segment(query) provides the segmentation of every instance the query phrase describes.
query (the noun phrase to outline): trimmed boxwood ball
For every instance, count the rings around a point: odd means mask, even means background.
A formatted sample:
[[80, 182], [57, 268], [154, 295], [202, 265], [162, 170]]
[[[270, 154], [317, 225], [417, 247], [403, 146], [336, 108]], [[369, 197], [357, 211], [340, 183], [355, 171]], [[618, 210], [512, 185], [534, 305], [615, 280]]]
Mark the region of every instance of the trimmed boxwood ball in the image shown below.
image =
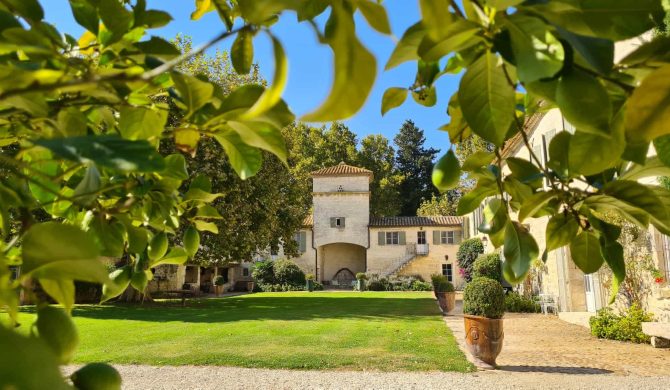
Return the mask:
[[486, 277], [498, 281], [502, 281], [502, 275], [500, 255], [497, 253], [490, 253], [488, 254], [483, 254], [477, 257], [477, 258], [473, 264], [473, 278], [482, 277]]
[[484, 248], [482, 240], [475, 237], [464, 241], [461, 243], [457, 252], [457, 260], [458, 266], [462, 273], [464, 278], [468, 283], [472, 278], [472, 266], [477, 257], [484, 252]]
[[466, 285], [463, 297], [463, 312], [466, 314], [484, 317], [494, 319], [502, 318], [505, 310], [504, 299], [504, 290], [500, 282], [486, 277], [479, 277], [474, 279]]

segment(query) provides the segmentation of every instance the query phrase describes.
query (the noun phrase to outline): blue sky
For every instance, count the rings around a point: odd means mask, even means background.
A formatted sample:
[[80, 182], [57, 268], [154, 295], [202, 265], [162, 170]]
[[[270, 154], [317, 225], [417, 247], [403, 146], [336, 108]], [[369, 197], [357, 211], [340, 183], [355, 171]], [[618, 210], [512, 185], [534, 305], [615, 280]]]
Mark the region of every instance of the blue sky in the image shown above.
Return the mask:
[[[438, 93], [437, 105], [431, 108], [420, 106], [409, 97], [405, 104], [382, 117], [380, 111], [381, 99], [384, 91], [389, 87], [406, 87], [413, 83], [416, 65], [412, 63], [407, 63], [384, 73], [383, 68], [395, 45], [393, 38], [380, 34], [372, 30], [360, 16], [357, 20], [357, 32], [364, 45], [373, 52], [378, 61], [378, 75], [374, 88], [363, 109], [355, 116], [344, 122], [359, 136], [359, 140], [368, 134], [382, 134], [392, 140], [405, 119], [411, 119], [426, 132], [427, 145], [446, 151], [449, 146], [448, 135], [436, 129], [448, 122], [446, 108], [449, 98], [457, 88], [459, 77], [447, 75], [437, 81]], [[284, 97], [293, 111], [299, 116], [311, 111], [325, 99], [330, 88], [332, 77], [332, 53], [328, 47], [319, 44], [311, 28], [305, 23], [298, 24], [294, 14], [286, 14], [271, 28], [284, 44], [289, 60], [289, 78]], [[150, 33], [170, 39], [180, 32], [192, 36], [194, 44], [204, 42], [218, 33], [224, 27], [215, 12], [207, 14], [199, 21], [190, 21], [190, 14], [194, 8], [194, 0], [147, 0], [148, 8], [163, 9], [173, 15], [174, 21], [164, 28], [150, 31]], [[419, 19], [418, 0], [386, 0], [385, 2], [394, 35], [400, 37], [405, 30]], [[78, 37], [84, 31], [73, 20], [67, 1], [43, 1], [47, 19], [63, 31]], [[255, 41], [255, 61], [259, 63], [264, 77], [272, 80], [273, 60], [271, 47], [266, 37], [259, 36]], [[220, 49], [227, 50], [232, 43], [231, 39], [218, 44]]]

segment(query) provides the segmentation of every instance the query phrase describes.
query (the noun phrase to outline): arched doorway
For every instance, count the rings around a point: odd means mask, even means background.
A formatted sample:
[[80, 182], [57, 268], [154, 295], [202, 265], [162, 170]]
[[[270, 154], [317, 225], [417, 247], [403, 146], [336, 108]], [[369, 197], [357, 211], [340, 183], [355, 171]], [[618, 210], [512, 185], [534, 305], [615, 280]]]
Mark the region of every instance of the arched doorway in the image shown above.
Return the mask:
[[366, 248], [358, 245], [347, 243], [334, 243], [321, 246], [318, 248], [319, 270], [319, 278], [325, 285], [340, 286], [351, 288], [351, 282], [355, 280], [355, 274], [359, 272], [366, 272]]
[[333, 279], [339, 287], [347, 288], [352, 286], [354, 281], [356, 280], [353, 272], [347, 268], [343, 268], [337, 271]]

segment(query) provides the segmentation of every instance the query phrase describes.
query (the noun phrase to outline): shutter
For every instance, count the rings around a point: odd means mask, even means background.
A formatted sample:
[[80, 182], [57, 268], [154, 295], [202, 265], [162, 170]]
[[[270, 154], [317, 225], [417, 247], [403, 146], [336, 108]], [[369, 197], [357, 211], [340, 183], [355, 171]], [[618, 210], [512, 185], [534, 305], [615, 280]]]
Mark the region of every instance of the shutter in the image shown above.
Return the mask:
[[469, 239], [470, 237], [470, 220], [468, 216], [465, 216], [463, 222], [464, 239]]
[[399, 245], [406, 245], [406, 233], [404, 232], [399, 232]]
[[299, 249], [301, 253], [307, 252], [306, 251], [306, 232], [300, 232], [300, 236]]
[[440, 245], [440, 231], [435, 230], [434, 232], [433, 230], [433, 244], [436, 245]]
[[340, 227], [344, 228], [345, 226], [345, 219], [346, 218], [342, 217], [339, 219], [341, 220], [341, 224]]
[[332, 228], [336, 227], [336, 218], [332, 217], [330, 219], [330, 227]]
[[386, 244], [385, 241], [385, 232], [381, 231], [379, 232], [378, 233], [378, 245], [380, 245], [381, 246]]
[[463, 234], [462, 231], [454, 231], [454, 244], [459, 244], [461, 243]]

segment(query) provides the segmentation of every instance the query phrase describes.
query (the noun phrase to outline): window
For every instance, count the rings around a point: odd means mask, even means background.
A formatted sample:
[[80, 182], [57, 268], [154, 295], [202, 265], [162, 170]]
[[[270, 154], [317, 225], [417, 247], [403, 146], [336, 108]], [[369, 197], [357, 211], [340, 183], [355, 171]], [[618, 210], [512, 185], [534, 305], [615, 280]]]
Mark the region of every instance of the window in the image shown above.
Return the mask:
[[442, 264], [442, 275], [446, 276], [448, 281], [451, 282], [453, 282], [453, 271], [452, 264]]
[[247, 277], [249, 276], [249, 268], [246, 268], [246, 267], [242, 269], [242, 276]]
[[306, 252], [306, 232], [304, 231], [300, 231], [295, 234], [294, 238], [297, 244], [299, 253], [303, 253]]
[[399, 232], [386, 232], [386, 245], [398, 245], [399, 243]]
[[270, 252], [271, 256], [277, 256], [278, 254], [278, 248], [271, 248]]
[[424, 231], [418, 231], [417, 234], [417, 244], [426, 244], [426, 232]]
[[454, 244], [455, 242], [455, 232], [453, 231], [441, 231], [440, 234], [441, 234], [440, 239], [441, 244]]
[[332, 217], [331, 216], [330, 221], [331, 228], [344, 228], [345, 226], [345, 218], [343, 217]]

